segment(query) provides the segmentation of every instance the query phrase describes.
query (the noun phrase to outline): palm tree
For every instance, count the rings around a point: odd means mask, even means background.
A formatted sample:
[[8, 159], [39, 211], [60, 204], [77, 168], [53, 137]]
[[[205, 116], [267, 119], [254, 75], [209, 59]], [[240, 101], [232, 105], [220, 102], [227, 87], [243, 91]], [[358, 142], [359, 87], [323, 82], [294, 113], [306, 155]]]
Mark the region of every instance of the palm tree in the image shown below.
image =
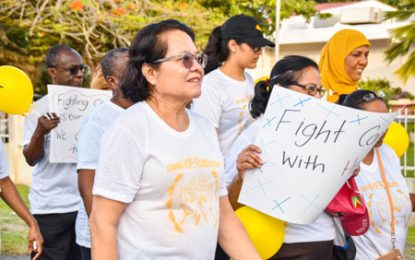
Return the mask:
[[[404, 56], [408, 55], [406, 62], [395, 72], [402, 78], [405, 84], [411, 76], [415, 76], [415, 47], [414, 49], [415, 41], [415, 20], [408, 24], [391, 30], [391, 34], [393, 38], [393, 42], [391, 46], [385, 51], [386, 59], [389, 63], [398, 58]], [[408, 19], [413, 15], [415, 15], [415, 3], [410, 0], [404, 0], [402, 5], [398, 7], [400, 11], [389, 12], [387, 15], [387, 19], [394, 18], [401, 21], [404, 21]]]

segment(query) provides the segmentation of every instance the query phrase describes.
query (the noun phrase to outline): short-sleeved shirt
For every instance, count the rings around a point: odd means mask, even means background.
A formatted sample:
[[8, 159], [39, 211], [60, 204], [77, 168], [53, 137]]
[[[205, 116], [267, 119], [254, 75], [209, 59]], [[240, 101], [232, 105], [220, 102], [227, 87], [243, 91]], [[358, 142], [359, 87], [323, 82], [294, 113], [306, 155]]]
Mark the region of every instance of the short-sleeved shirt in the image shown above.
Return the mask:
[[218, 68], [205, 76], [202, 83], [202, 93], [200, 97], [194, 100], [192, 109], [198, 113], [204, 116], [218, 129], [219, 135], [219, 141], [222, 153], [226, 157], [233, 143], [241, 132], [253, 122], [253, 119], [250, 115], [248, 105], [254, 94], [254, 82], [251, 76], [245, 72], [245, 81], [240, 81], [236, 80], [226, 75]]
[[[370, 226], [369, 230], [364, 235], [353, 237], [357, 250], [356, 260], [376, 259], [380, 256], [387, 253], [392, 250], [391, 233], [391, 223], [392, 221], [389, 201], [382, 178], [377, 158], [375, 153], [372, 163], [368, 165], [362, 162], [360, 165], [360, 170], [359, 175], [355, 177], [356, 182], [362, 194], [369, 212]], [[405, 180], [401, 173], [399, 160], [394, 151], [386, 145], [382, 145], [379, 150], [390, 193], [392, 198], [394, 211], [396, 240], [396, 246], [404, 256], [405, 243], [407, 235], [407, 229], [412, 210], [412, 205], [410, 200], [409, 193]]]
[[[72, 163], [49, 163], [50, 143], [51, 134], [44, 135], [44, 154], [41, 160], [34, 166], [32, 174], [32, 182], [30, 187], [29, 196], [30, 206], [32, 214], [42, 214], [63, 213], [74, 212], [78, 210], [80, 199], [77, 183], [76, 168], [76, 164]], [[48, 112], [48, 99], [47, 96], [37, 102], [25, 119], [24, 128], [24, 145], [28, 145], [37, 126], [38, 118]]]
[[[79, 132], [78, 139], [77, 170], [83, 169], [96, 170], [98, 162], [101, 139], [105, 131], [107, 131], [112, 124], [124, 109], [110, 101], [108, 101], [98, 107], [89, 115], [85, 118]], [[88, 217], [82, 200], [79, 204], [79, 209], [76, 221], [76, 243], [81, 246], [90, 248], [91, 246], [90, 232], [88, 222]]]
[[[291, 243], [313, 242], [322, 241], [329, 241], [335, 239], [335, 227], [333, 218], [326, 213], [322, 212], [313, 223], [306, 225], [290, 223], [289, 222], [285, 229], [284, 243], [290, 244]], [[239, 153], [249, 145], [254, 144], [260, 128], [261, 126], [261, 120], [259, 117], [255, 122], [242, 132], [233, 145], [227, 158], [225, 158], [226, 163], [225, 178], [228, 185], [231, 183], [233, 178], [237, 175], [236, 160]]]
[[128, 109], [115, 121], [110, 130], [104, 134], [99, 161], [94, 184], [93, 194], [128, 204], [119, 221], [117, 232], [119, 259], [213, 259], [217, 241], [219, 222], [219, 197], [228, 195], [224, 181], [223, 159], [218, 144], [214, 127], [205, 119], [188, 111], [189, 125], [186, 130], [179, 132], [172, 128], [156, 114], [146, 102], [139, 102]]
[[1, 138], [0, 141], [0, 180], [5, 178], [9, 176], [9, 169], [8, 165], [7, 158], [2, 141], [1, 142]]

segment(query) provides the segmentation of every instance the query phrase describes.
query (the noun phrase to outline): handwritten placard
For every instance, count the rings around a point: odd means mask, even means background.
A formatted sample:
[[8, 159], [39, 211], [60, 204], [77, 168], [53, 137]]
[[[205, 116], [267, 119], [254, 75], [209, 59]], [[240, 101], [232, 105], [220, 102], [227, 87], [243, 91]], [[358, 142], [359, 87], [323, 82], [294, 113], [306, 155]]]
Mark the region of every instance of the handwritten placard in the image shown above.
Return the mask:
[[265, 112], [262, 118], [261, 127], [255, 143], [262, 149], [261, 157], [264, 163], [261, 168], [248, 172], [245, 176], [240, 196], [239, 202], [282, 220], [299, 224], [310, 224], [318, 217], [340, 188], [352, 174], [356, 167], [382, 135], [397, 114], [375, 113], [353, 109], [331, 103], [280, 87], [274, 87]]
[[60, 122], [58, 126], [51, 131], [50, 163], [76, 163], [77, 151], [77, 137], [79, 129], [84, 118], [87, 115], [97, 106], [110, 99], [111, 95], [111, 91], [98, 90], [55, 85], [48, 85], [49, 111], [54, 112], [60, 117]]

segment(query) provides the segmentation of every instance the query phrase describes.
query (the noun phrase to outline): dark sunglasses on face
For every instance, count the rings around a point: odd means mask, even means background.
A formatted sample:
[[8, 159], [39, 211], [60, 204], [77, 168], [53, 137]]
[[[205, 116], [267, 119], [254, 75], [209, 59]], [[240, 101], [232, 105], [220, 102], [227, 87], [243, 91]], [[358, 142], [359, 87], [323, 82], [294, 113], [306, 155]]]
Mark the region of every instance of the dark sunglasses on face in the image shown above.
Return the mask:
[[255, 47], [248, 43], [246, 43], [255, 53], [261, 51], [263, 47]]
[[382, 98], [385, 94], [382, 92], [377, 95], [373, 93], [368, 93], [366, 94], [355, 102], [354, 101], [354, 106], [356, 107], [362, 103], [366, 102], [370, 102], [374, 100], [383, 100]]
[[80, 71], [84, 72], [87, 67], [87, 65], [83, 64], [79, 64], [81, 65], [73, 65], [67, 68], [61, 67], [62, 68], [58, 67], [57, 68], [63, 69], [61, 70], [70, 71], [68, 72], [72, 75], [77, 75], [79, 71]]
[[159, 59], [151, 63], [155, 64], [170, 61], [177, 61], [181, 60], [184, 67], [188, 69], [190, 69], [193, 65], [195, 60], [202, 68], [205, 68], [207, 64], [208, 56], [204, 53], [199, 53], [195, 55], [189, 52], [184, 52], [181, 54], [172, 56]]
[[294, 85], [302, 88], [306, 90], [308, 95], [315, 96], [318, 92], [320, 96], [323, 96], [325, 94], [326, 90], [322, 87], [317, 87], [316, 85], [312, 84], [305, 84], [305, 85], [297, 83], [298, 82], [292, 82], [291, 85]]

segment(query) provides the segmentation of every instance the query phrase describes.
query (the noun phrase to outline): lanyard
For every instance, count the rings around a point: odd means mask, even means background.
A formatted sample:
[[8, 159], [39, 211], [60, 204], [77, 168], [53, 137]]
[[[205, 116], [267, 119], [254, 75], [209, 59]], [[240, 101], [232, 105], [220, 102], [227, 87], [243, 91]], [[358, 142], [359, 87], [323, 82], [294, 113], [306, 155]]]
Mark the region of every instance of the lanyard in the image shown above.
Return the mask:
[[386, 177], [384, 170], [382, 161], [378, 148], [375, 148], [375, 150], [378, 162], [382, 177], [382, 179], [389, 203], [390, 211], [392, 221], [391, 222], [391, 236], [392, 246], [394, 250], [396, 248], [396, 244], [395, 225], [394, 210], [394, 206], [388, 183]]

